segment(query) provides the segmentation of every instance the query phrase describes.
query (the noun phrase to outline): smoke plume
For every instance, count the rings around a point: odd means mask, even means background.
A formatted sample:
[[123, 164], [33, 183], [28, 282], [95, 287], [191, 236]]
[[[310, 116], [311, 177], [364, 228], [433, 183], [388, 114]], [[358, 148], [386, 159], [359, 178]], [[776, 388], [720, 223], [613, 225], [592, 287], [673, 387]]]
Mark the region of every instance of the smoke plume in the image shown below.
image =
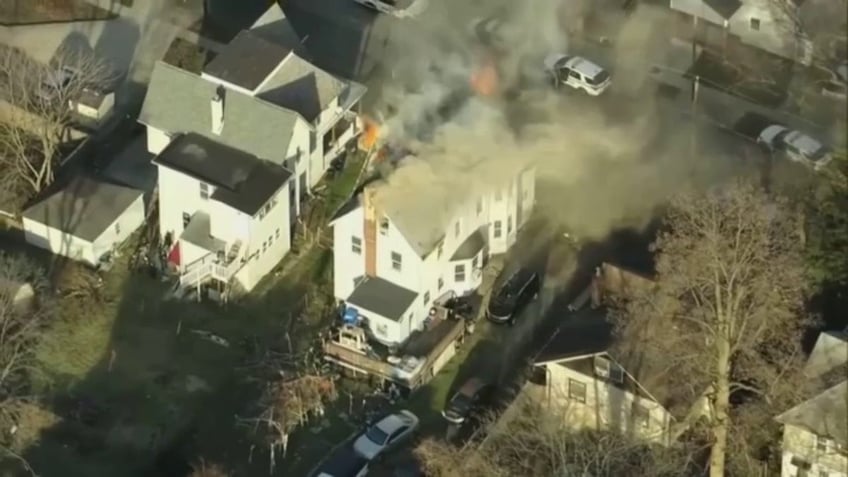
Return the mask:
[[[570, 52], [568, 30], [580, 34], [588, 7], [605, 8], [593, 2], [529, 0], [478, 3], [456, 2], [431, 3], [430, 11], [413, 26], [403, 24], [404, 32], [387, 63], [394, 65], [383, 92], [383, 139], [389, 143], [411, 147], [416, 155], [385, 169], [376, 193], [382, 202], [411, 211], [418, 220], [444, 223], [451, 206], [470, 194], [507, 181], [523, 166], [534, 165], [537, 173], [537, 212], [583, 236], [603, 237], [610, 229], [647, 221], [655, 208], [681, 187], [714, 180], [728, 172], [705, 158], [704, 145], [699, 145], [700, 159], [694, 160], [687, 127], [661, 133], [660, 126], [669, 122], [668, 112], [658, 108], [647, 75], [648, 67], [636, 52], [662, 47], [655, 34], [665, 34], [650, 10], [638, 11], [621, 26], [603, 58], [588, 58], [610, 69], [614, 86], [602, 97], [590, 98], [577, 92], [562, 94], [543, 82], [542, 60], [547, 53]], [[505, 13], [506, 22], [501, 32], [503, 50], [482, 46], [473, 33], [472, 20]], [[470, 83], [477, 69], [493, 58], [499, 68], [498, 93], [492, 96], [475, 95]], [[528, 80], [542, 83], [528, 88], [519, 85]], [[671, 117], [672, 124], [682, 124], [681, 118]]]

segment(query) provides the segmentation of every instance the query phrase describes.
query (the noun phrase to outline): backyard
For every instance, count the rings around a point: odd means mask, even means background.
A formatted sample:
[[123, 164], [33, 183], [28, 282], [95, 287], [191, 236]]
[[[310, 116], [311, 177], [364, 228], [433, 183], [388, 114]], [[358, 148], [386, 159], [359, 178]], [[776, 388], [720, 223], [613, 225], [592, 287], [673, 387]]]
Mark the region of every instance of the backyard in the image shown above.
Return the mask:
[[[293, 347], [298, 353], [308, 348], [330, 314], [300, 312], [309, 307], [333, 302], [322, 290], [331, 278], [332, 251], [317, 241], [299, 245], [297, 253], [291, 253], [251, 297], [225, 307], [167, 299], [169, 285], [129, 268], [127, 251], [103, 278], [102, 285], [87, 295], [63, 297], [61, 316], [47, 332], [37, 352], [39, 372], [32, 376], [39, 404], [25, 408], [15, 447], [41, 475], [85, 476], [98, 475], [181, 475], [199, 455], [215, 460], [243, 476], [268, 472], [264, 450], [251, 450], [253, 429], [237, 425], [237, 417], [248, 417], [256, 411], [252, 407], [265, 383], [255, 364], [268, 349]], [[321, 222], [347, 198], [357, 181], [365, 157], [358, 155], [338, 177], [327, 183], [322, 197], [314, 202], [323, 216], [314, 218]]]

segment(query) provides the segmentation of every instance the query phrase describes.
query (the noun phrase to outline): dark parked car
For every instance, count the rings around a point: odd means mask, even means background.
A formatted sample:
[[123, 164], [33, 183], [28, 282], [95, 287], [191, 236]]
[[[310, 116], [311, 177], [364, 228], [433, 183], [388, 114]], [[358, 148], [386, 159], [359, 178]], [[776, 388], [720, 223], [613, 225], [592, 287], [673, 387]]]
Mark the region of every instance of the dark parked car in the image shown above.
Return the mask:
[[492, 296], [489, 302], [487, 313], [488, 320], [498, 323], [505, 323], [514, 324], [516, 318], [527, 305], [538, 296], [540, 285], [540, 280], [537, 273], [529, 270], [521, 269], [511, 275]]
[[471, 378], [465, 382], [453, 396], [442, 413], [443, 417], [450, 422], [454, 424], [462, 424], [473, 414], [478, 412], [484, 406], [488, 405], [493, 397], [494, 391], [494, 386], [478, 378]]
[[314, 475], [314, 477], [362, 477], [367, 476], [369, 461], [355, 452], [352, 448], [346, 446], [341, 448], [328, 458]]

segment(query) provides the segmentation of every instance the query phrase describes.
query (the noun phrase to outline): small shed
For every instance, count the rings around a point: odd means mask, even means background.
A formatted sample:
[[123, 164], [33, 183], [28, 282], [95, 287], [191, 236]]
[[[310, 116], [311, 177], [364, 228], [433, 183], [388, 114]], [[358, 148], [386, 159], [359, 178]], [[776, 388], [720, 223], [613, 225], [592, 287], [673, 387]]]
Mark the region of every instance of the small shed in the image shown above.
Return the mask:
[[78, 98], [69, 100], [69, 108], [84, 119], [97, 123], [101, 123], [110, 116], [114, 109], [115, 101], [115, 93], [100, 88], [90, 87], [85, 87]]
[[26, 242], [60, 255], [96, 266], [101, 257], [118, 246], [143, 224], [145, 217], [143, 193], [139, 190], [80, 175], [58, 191], [25, 210], [23, 214], [23, 225]]

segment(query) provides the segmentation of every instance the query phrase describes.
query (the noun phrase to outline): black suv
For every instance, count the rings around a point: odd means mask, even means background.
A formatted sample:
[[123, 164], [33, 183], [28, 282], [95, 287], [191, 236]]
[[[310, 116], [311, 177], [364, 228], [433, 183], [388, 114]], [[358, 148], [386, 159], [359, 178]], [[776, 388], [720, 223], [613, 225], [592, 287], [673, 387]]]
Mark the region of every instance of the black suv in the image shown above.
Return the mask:
[[492, 398], [494, 393], [494, 386], [478, 378], [471, 378], [463, 384], [461, 388], [455, 393], [443, 411], [442, 416], [451, 423], [456, 424], [462, 424], [473, 413], [478, 411], [481, 406], [487, 405]]
[[505, 323], [514, 324], [516, 318], [527, 305], [538, 296], [540, 285], [539, 275], [533, 271], [525, 270], [519, 270], [511, 275], [501, 287], [493, 293], [490, 299], [487, 311], [488, 320], [498, 323]]

